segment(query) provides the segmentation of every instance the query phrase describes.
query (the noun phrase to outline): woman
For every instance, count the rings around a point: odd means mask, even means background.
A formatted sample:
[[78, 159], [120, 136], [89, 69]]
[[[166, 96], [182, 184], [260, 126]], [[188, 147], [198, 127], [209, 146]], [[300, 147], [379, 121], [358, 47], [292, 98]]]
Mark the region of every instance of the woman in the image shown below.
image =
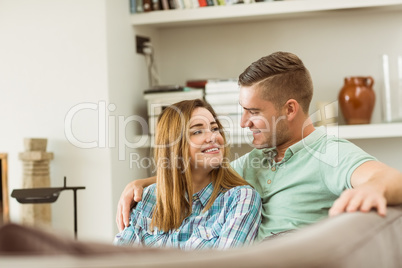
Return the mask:
[[132, 211], [130, 225], [115, 237], [115, 245], [140, 245], [156, 247], [175, 247], [186, 250], [193, 249], [212, 248], [225, 249], [250, 244], [256, 236], [261, 219], [261, 200], [257, 192], [231, 168], [227, 160], [228, 149], [224, 147], [226, 143], [224, 133], [220, 131], [222, 127], [211, 106], [202, 100], [197, 99], [177, 103], [166, 108], [159, 117], [155, 140], [155, 158], [157, 165], [157, 182], [144, 190], [143, 198]]

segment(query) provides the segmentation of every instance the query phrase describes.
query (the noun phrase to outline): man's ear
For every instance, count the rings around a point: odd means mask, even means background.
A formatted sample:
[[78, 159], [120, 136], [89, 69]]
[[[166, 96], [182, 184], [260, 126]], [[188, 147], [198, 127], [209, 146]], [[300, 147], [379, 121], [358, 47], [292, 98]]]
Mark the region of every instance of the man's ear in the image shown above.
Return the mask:
[[299, 103], [294, 99], [290, 99], [285, 103], [284, 107], [285, 111], [285, 115], [286, 115], [288, 121], [292, 121], [296, 116], [299, 111], [300, 107]]

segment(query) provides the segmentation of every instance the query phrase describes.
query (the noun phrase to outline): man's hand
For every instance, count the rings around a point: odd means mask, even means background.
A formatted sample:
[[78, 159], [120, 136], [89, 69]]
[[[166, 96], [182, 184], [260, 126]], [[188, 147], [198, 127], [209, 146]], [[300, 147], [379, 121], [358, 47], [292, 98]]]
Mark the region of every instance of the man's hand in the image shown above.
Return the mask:
[[384, 216], [386, 215], [386, 211], [387, 203], [386, 199], [381, 191], [377, 188], [371, 185], [367, 184], [362, 186], [355, 189], [351, 189], [344, 191], [338, 199], [334, 203], [332, 207], [329, 211], [329, 217], [335, 216], [344, 212], [354, 212], [359, 211], [364, 212], [368, 212], [372, 209], [376, 209], [379, 215]]
[[139, 184], [138, 181], [133, 181], [128, 184], [123, 191], [120, 197], [118, 204], [116, 218], [116, 224], [120, 232], [129, 225], [130, 210], [137, 202], [141, 201], [143, 189], [142, 185]]
[[351, 178], [351, 182], [353, 189], [346, 190], [341, 195], [334, 203], [332, 207], [329, 211], [329, 216], [334, 216], [344, 212], [353, 212], [358, 211], [367, 212], [375, 208], [380, 216], [385, 216], [387, 205], [394, 205], [402, 203], [402, 173], [397, 170], [377, 161], [368, 161], [359, 166], [353, 173]]
[[128, 184], [123, 191], [120, 197], [118, 204], [116, 218], [116, 224], [120, 232], [129, 225], [130, 210], [136, 203], [141, 201], [144, 188], [156, 182], [156, 177], [151, 177], [149, 178], [136, 180]]

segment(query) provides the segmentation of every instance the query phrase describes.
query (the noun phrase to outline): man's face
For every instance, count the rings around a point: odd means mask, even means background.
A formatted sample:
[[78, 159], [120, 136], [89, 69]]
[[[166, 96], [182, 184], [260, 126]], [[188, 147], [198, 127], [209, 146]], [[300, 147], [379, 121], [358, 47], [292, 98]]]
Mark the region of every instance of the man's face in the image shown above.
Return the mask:
[[254, 138], [253, 143], [254, 147], [260, 149], [274, 147], [282, 144], [287, 141], [288, 128], [285, 114], [281, 116], [281, 111], [277, 110], [272, 102], [265, 100], [260, 97], [260, 89], [253, 86], [249, 87], [241, 87], [240, 92], [239, 103], [243, 108], [243, 112], [241, 120], [241, 128], [249, 128], [253, 133]]

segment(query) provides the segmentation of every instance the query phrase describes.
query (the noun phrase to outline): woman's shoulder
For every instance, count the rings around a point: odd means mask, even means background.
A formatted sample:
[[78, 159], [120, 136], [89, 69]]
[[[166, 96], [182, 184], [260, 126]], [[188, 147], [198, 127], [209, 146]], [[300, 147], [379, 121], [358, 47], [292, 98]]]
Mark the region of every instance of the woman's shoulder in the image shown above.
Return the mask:
[[258, 193], [254, 188], [249, 185], [240, 185], [242, 186], [237, 186], [230, 189], [223, 194], [227, 197], [231, 197], [237, 199], [260, 199], [260, 195]]
[[148, 193], [151, 194], [156, 192], [156, 183], [154, 183], [144, 188], [143, 195], [148, 194]]
[[151, 213], [153, 209], [153, 207], [156, 203], [156, 183], [154, 184], [152, 184], [147, 187], [144, 188], [143, 192], [142, 199], [138, 204], [136, 207], [136, 210], [139, 210], [144, 212], [149, 211], [149, 213]]
[[237, 186], [230, 189], [225, 192], [221, 202], [223, 202], [225, 207], [229, 210], [235, 209], [235, 211], [239, 210], [249, 211], [253, 210], [256, 214], [261, 209], [262, 203], [261, 198], [259, 194], [255, 189], [248, 185], [241, 186]]
[[155, 198], [156, 201], [156, 183], [154, 183], [144, 188], [143, 193], [142, 200], [146, 200]]

